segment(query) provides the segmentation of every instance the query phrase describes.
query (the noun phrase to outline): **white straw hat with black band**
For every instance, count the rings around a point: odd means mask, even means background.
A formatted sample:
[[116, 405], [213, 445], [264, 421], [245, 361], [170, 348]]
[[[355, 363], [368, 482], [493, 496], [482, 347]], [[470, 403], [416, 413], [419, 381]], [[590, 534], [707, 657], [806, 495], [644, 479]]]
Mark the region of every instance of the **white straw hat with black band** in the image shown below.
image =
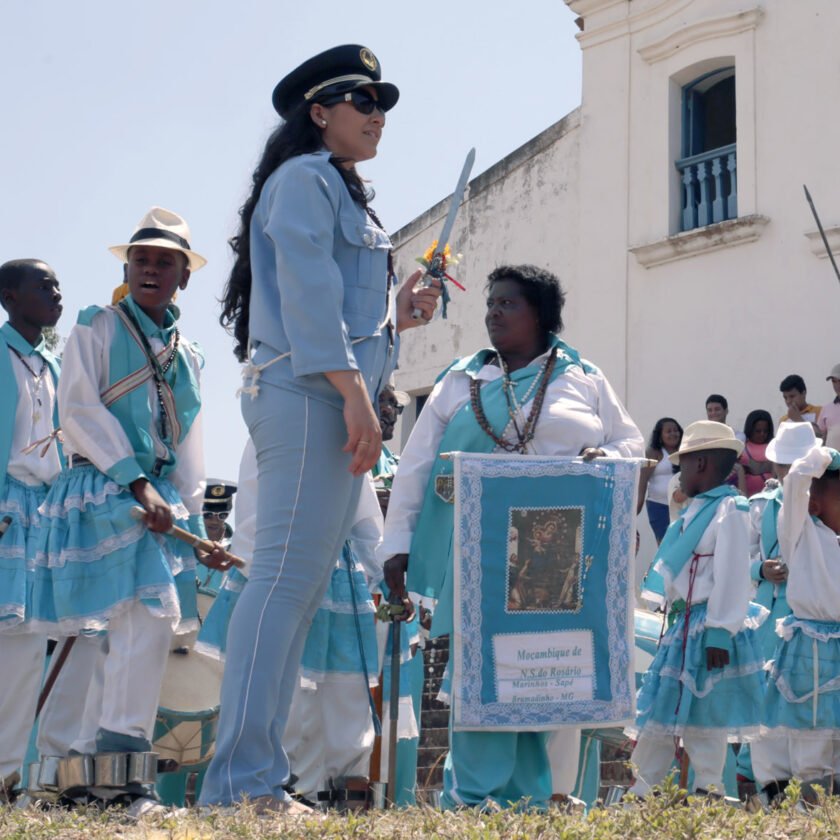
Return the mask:
[[127, 262], [129, 249], [139, 244], [179, 251], [187, 256], [189, 269], [195, 272], [205, 265], [207, 260], [190, 248], [190, 230], [186, 221], [176, 213], [161, 207], [153, 207], [142, 217], [128, 243], [109, 247], [109, 251], [122, 261]]

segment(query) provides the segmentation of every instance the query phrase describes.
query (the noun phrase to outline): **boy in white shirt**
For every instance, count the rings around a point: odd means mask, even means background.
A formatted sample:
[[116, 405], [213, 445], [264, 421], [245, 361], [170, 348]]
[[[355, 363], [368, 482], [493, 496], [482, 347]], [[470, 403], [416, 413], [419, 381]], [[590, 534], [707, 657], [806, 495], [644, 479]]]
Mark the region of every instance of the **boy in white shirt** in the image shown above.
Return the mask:
[[[792, 464], [783, 484], [784, 502], [779, 516], [778, 537], [782, 556], [788, 560], [787, 601], [793, 613], [776, 625], [781, 640], [770, 670], [763, 716], [762, 739], [753, 746], [753, 765], [757, 779], [770, 794], [788, 778], [796, 777], [808, 784], [803, 792], [807, 800], [814, 798], [810, 783], [821, 783], [829, 793], [837, 790], [836, 774], [840, 771], [840, 590], [840, 545], [840, 452], [816, 444], [806, 455]], [[779, 738], [787, 738], [790, 764], [781, 768], [770, 763], [767, 756], [781, 753], [775, 747]]]
[[757, 734], [761, 708], [763, 660], [754, 637], [744, 629], [757, 622], [748, 614], [751, 594], [747, 501], [724, 482], [743, 446], [728, 425], [711, 421], [697, 421], [686, 429], [679, 451], [668, 457], [680, 466], [681, 486], [691, 501], [680, 517], [668, 528], [642, 593], [667, 605], [670, 623], [638, 694], [636, 725], [626, 731], [638, 740], [630, 760], [638, 768], [631, 792], [641, 796], [668, 776], [675, 756], [675, 746], [681, 739], [693, 767], [695, 788], [701, 792], [722, 791], [727, 740], [738, 740]]

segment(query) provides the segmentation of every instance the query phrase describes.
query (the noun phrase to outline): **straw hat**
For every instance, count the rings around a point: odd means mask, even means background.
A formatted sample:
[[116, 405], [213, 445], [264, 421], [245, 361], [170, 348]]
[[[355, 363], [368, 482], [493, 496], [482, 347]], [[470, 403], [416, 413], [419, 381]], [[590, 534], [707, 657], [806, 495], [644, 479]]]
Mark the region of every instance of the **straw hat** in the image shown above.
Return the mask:
[[124, 262], [128, 261], [128, 252], [131, 247], [141, 244], [178, 251], [187, 255], [189, 270], [196, 271], [205, 265], [208, 260], [190, 249], [190, 230], [186, 221], [178, 214], [160, 207], [152, 207], [139, 222], [128, 244], [110, 246], [109, 251]]
[[726, 424], [707, 420], [693, 422], [685, 429], [680, 446], [678, 451], [669, 455], [669, 460], [674, 464], [678, 465], [680, 456], [689, 453], [707, 450], [724, 449], [729, 449], [739, 454], [743, 451], [744, 444], [736, 438], [733, 429]]
[[766, 450], [767, 459], [779, 464], [789, 465], [808, 454], [813, 448], [819, 444], [811, 423], [805, 422], [784, 421], [779, 425], [776, 435], [769, 443]]

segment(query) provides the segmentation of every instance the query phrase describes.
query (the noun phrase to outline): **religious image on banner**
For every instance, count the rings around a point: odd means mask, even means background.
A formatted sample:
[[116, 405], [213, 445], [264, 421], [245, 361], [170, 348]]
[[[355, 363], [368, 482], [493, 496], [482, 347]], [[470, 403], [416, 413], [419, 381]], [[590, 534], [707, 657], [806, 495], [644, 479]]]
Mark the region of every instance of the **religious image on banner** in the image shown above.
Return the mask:
[[524, 611], [559, 611], [578, 612], [581, 607], [581, 579], [583, 562], [581, 537], [583, 508], [512, 508], [509, 512], [510, 522], [507, 573], [508, 577], [507, 608], [509, 612]]
[[458, 730], [545, 730], [566, 726], [609, 727], [627, 725], [635, 716], [632, 559], [635, 545], [635, 504], [639, 467], [637, 460], [567, 458], [495, 454], [453, 453], [455, 482], [454, 587], [454, 627], [451, 644], [453, 727]]

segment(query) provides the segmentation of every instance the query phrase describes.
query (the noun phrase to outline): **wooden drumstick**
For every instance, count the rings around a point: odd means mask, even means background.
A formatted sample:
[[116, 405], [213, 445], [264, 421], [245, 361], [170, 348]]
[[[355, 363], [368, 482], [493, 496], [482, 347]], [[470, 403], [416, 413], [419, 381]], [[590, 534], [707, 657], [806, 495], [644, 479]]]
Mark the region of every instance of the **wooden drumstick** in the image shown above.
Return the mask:
[[[210, 555], [215, 550], [216, 546], [213, 542], [199, 538], [188, 531], [177, 526], [173, 525], [166, 533]], [[245, 568], [246, 564], [244, 560], [237, 556], [223, 549], [226, 559], [239, 569]], [[141, 521], [145, 521], [146, 512], [141, 506], [134, 506], [131, 512], [132, 517]]]

